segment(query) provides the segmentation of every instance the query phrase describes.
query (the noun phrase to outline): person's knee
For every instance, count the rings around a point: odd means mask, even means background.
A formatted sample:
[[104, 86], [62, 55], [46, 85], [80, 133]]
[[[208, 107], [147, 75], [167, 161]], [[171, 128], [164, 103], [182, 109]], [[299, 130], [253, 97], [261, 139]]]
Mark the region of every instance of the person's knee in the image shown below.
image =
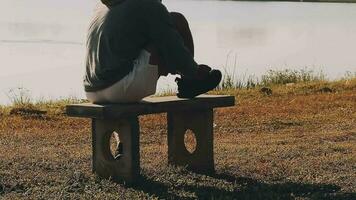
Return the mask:
[[185, 17], [182, 13], [178, 12], [170, 12], [170, 15], [173, 17], [185, 19]]
[[184, 26], [188, 26], [188, 22], [184, 15], [182, 13], [176, 12], [170, 12], [170, 15], [172, 19], [175, 23], [177, 25]]

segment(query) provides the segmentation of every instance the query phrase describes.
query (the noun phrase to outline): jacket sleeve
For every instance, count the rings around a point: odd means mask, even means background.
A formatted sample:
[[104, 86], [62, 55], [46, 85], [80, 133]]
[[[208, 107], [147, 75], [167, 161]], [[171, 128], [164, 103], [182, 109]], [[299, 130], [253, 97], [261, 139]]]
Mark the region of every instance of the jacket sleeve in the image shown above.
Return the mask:
[[195, 75], [197, 71], [197, 64], [194, 60], [193, 57], [189, 51], [185, 46], [182, 38], [178, 32], [175, 27], [168, 11], [166, 7], [161, 3], [157, 1], [143, 1], [142, 7], [143, 15], [146, 26], [145, 28], [148, 33], [149, 39], [157, 49], [157, 52], [161, 60], [170, 70], [177, 71], [186, 76], [191, 77]]

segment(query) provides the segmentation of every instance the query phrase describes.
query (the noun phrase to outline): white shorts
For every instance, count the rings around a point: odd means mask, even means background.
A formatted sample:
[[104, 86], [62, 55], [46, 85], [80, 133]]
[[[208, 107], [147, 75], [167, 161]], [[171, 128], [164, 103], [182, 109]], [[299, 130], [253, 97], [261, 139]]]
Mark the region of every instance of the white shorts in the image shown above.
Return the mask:
[[111, 86], [102, 90], [94, 92], [86, 92], [87, 99], [94, 103], [122, 103], [137, 102], [141, 100], [145, 97], [155, 94], [156, 90], [157, 82], [159, 77], [158, 70], [158, 66], [149, 64], [150, 57], [150, 53], [145, 50], [142, 50], [138, 58], [134, 62], [134, 66], [132, 71], [126, 76], [122, 79]]

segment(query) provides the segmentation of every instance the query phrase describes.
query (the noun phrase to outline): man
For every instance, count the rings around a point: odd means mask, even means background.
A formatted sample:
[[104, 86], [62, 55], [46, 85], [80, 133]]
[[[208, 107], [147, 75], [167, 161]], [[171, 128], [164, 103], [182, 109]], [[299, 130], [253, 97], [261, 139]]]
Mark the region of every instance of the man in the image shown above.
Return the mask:
[[87, 43], [86, 74], [84, 80], [84, 85], [87, 97], [90, 101], [98, 103], [109, 102], [113, 103], [128, 102], [135, 102], [155, 93], [158, 77], [169, 73], [182, 75], [176, 81], [178, 85], [178, 97], [185, 98], [191, 98], [215, 88], [221, 80], [221, 72], [204, 65], [199, 65], [193, 60], [194, 48], [193, 41], [188, 24], [183, 15], [176, 13], [169, 13], [164, 5], [158, 0], [101, 0], [103, 4], [98, 10], [90, 26]]

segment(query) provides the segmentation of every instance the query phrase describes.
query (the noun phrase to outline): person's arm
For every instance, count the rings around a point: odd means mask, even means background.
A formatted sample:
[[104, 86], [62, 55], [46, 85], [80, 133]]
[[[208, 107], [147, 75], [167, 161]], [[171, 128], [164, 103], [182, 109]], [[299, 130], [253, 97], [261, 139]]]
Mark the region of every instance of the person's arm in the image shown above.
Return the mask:
[[143, 19], [147, 25], [145, 28], [147, 32], [149, 40], [156, 48], [159, 57], [162, 62], [172, 71], [177, 71], [182, 74], [188, 77], [194, 77], [197, 72], [197, 64], [194, 60], [192, 55], [188, 49], [185, 46], [182, 38], [177, 31], [175, 27], [168, 11], [165, 6], [161, 3], [157, 1], [143, 1], [142, 5]]

